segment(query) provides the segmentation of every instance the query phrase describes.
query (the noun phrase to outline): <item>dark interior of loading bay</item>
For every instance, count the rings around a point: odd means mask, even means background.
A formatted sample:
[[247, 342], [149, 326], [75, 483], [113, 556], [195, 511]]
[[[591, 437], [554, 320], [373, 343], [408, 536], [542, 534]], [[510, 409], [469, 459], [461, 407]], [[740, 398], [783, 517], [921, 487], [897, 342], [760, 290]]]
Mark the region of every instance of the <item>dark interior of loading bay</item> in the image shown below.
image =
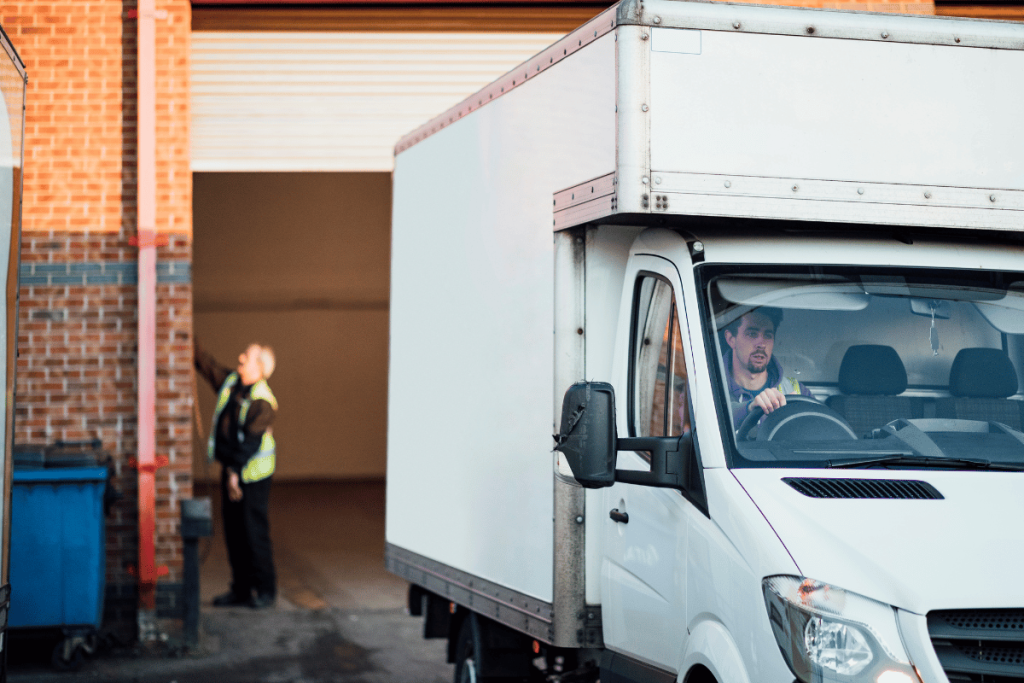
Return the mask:
[[[194, 173], [193, 232], [194, 334], [225, 366], [234, 364], [239, 353], [252, 341], [273, 346], [278, 363], [270, 384], [280, 404], [274, 430], [278, 451], [270, 511], [281, 606], [303, 608], [388, 609], [405, 605], [406, 584], [383, 569], [385, 460], [391, 177], [388, 173]], [[193, 430], [195, 495], [213, 497], [214, 536], [200, 542], [202, 604], [225, 590], [230, 576], [219, 517], [218, 463], [207, 463], [205, 437], [214, 408], [215, 395], [200, 376], [197, 380], [199, 430]]]

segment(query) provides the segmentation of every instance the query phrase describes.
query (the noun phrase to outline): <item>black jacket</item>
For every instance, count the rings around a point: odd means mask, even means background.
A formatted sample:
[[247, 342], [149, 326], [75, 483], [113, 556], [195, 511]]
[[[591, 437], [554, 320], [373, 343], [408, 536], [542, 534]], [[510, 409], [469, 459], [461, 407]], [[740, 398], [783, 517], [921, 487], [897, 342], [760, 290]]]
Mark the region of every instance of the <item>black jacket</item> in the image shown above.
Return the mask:
[[[239, 417], [241, 404], [249, 395], [252, 385], [245, 385], [239, 380], [232, 389], [229, 401], [221, 413], [217, 424], [210, 427], [216, 431], [214, 453], [216, 460], [240, 475], [249, 459], [258, 452], [264, 432], [274, 421], [275, 411], [268, 401], [258, 399], [252, 402], [248, 410], [242, 430], [243, 439], [239, 441], [238, 437]], [[197, 346], [194, 352], [194, 364], [196, 369], [210, 384], [218, 395], [225, 381], [233, 370], [218, 363], [212, 356]]]

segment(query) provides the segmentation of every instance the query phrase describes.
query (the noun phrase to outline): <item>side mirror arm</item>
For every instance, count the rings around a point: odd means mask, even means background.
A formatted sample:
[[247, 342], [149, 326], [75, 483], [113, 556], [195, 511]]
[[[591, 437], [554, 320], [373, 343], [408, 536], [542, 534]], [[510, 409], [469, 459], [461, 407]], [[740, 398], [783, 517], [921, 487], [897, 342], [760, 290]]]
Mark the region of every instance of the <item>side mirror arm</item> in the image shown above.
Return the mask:
[[689, 435], [682, 435], [678, 437], [638, 437], [617, 439], [616, 451], [648, 451], [651, 455], [651, 468], [649, 472], [634, 470], [615, 470], [614, 479], [619, 482], [657, 487], [681, 489], [686, 486], [688, 458], [685, 457], [691, 446], [691, 439]]

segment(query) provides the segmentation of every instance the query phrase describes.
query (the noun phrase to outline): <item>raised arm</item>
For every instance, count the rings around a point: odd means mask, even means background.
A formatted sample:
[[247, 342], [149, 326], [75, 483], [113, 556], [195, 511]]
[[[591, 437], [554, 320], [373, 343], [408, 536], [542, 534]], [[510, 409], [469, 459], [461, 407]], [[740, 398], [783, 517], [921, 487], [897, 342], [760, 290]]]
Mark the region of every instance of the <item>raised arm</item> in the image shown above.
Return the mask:
[[194, 338], [194, 366], [200, 375], [204, 377], [211, 386], [215, 392], [219, 390], [227, 376], [231, 373], [231, 369], [224, 366], [217, 362], [214, 357], [203, 349], [198, 340]]

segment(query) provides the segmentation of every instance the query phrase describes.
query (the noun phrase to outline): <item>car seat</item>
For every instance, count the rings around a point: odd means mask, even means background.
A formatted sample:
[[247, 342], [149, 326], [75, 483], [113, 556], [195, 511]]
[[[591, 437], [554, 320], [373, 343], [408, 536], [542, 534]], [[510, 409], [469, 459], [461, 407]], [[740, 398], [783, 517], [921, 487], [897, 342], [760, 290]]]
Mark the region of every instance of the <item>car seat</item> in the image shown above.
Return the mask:
[[897, 352], [892, 347], [883, 345], [855, 345], [848, 348], [841, 363], [838, 381], [841, 394], [828, 397], [826, 404], [844, 417], [857, 434], [864, 435], [894, 420], [901, 418], [911, 419], [924, 417], [924, 398], [899, 396], [907, 389], [908, 379], [905, 367]]
[[936, 403], [936, 417], [999, 422], [1019, 431], [1022, 425], [1022, 408], [1024, 402], [1008, 398], [1018, 391], [1018, 376], [1011, 360], [1003, 350], [991, 348], [967, 348], [959, 351], [954, 360], [950, 371], [949, 388], [952, 398], [939, 399]]

